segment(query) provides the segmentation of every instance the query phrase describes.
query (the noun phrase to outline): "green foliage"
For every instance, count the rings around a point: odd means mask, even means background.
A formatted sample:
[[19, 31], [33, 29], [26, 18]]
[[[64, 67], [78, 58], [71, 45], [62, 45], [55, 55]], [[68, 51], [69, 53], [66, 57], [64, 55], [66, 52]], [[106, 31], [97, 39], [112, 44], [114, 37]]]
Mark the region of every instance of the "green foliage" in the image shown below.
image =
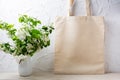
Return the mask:
[[41, 21], [35, 18], [27, 16], [28, 15], [23, 15], [19, 18], [19, 22], [22, 23], [29, 25], [32, 27], [35, 27], [39, 24], [41, 24]]
[[[0, 22], [0, 29], [8, 31], [7, 32], [7, 33], [11, 39], [12, 39], [15, 46], [11, 45], [9, 44], [11, 43], [4, 43], [0, 44], [0, 49], [4, 51], [5, 52], [10, 53], [12, 55], [17, 56], [22, 55], [26, 55], [33, 56], [34, 53], [39, 49], [41, 49], [50, 45], [49, 33], [50, 35], [54, 29], [52, 25], [48, 26], [44, 25], [42, 27], [41, 22], [41, 21], [35, 18], [25, 15], [21, 15], [18, 20], [19, 20], [19, 23], [20, 21], [22, 27], [18, 29], [15, 29], [13, 24], [9, 24], [5, 22], [1, 21]], [[41, 27], [39, 28], [36, 27], [39, 25], [41, 25]]]

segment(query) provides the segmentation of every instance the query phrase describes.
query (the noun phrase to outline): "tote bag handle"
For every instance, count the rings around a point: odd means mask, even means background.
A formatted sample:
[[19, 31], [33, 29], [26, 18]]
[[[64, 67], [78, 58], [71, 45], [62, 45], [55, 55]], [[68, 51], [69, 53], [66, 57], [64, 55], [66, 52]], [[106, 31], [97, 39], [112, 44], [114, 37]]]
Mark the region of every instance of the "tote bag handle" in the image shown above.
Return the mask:
[[[75, 3], [75, 0], [69, 0], [69, 14], [67, 15], [72, 16], [73, 16], [73, 14], [72, 9]], [[87, 16], [91, 16], [90, 4], [90, 0], [86, 0], [85, 3], [86, 1], [86, 8]]]

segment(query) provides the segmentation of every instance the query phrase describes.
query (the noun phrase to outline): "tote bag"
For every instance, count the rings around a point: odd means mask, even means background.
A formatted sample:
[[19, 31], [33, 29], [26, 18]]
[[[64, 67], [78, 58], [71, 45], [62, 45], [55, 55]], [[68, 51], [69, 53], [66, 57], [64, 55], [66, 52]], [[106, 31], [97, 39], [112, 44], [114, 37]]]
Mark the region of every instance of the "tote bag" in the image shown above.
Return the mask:
[[[55, 22], [55, 62], [54, 71], [55, 73], [64, 74], [103, 74], [104, 72], [104, 21], [102, 16], [91, 16], [91, 14], [89, 6], [89, 0], [86, 0], [86, 6], [87, 16], [71, 16], [71, 12], [72, 14], [72, 11], [69, 11], [69, 14], [70, 16], [66, 17], [61, 16], [57, 17], [56, 21]], [[73, 4], [74, 1], [72, 0], [70, 0], [71, 4], [69, 5]]]

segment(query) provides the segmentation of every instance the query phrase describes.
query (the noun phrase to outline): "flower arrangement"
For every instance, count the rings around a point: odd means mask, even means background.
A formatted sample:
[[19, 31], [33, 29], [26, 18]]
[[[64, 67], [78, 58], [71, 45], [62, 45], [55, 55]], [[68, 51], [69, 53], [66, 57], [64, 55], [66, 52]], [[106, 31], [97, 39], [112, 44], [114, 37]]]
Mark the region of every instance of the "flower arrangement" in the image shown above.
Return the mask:
[[[8, 35], [12, 40], [14, 44], [12, 45], [8, 42], [4, 43], [0, 43], [0, 49], [7, 53], [8, 53], [14, 56], [33, 56], [36, 51], [40, 49], [44, 49], [43, 48], [48, 46], [50, 45], [50, 41], [49, 34], [51, 34], [54, 28], [53, 29], [53, 25], [47, 25], [49, 26], [43, 25], [42, 26], [41, 21], [36, 18], [28, 16], [29, 15], [21, 15], [18, 20], [20, 24], [20, 28], [18, 29], [15, 28], [13, 24], [10, 24], [6, 22], [0, 21], [0, 29], [5, 30], [6, 30]], [[39, 27], [40, 26], [42, 27]]]

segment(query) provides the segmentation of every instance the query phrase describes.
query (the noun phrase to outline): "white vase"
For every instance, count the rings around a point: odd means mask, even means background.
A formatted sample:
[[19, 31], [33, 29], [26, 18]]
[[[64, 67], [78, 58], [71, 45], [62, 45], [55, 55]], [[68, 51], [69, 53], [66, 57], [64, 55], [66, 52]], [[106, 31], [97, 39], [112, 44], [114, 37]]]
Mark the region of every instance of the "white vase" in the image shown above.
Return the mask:
[[20, 76], [25, 77], [30, 76], [32, 73], [32, 68], [31, 57], [26, 57], [28, 58], [23, 59], [22, 58], [18, 64], [18, 71]]

